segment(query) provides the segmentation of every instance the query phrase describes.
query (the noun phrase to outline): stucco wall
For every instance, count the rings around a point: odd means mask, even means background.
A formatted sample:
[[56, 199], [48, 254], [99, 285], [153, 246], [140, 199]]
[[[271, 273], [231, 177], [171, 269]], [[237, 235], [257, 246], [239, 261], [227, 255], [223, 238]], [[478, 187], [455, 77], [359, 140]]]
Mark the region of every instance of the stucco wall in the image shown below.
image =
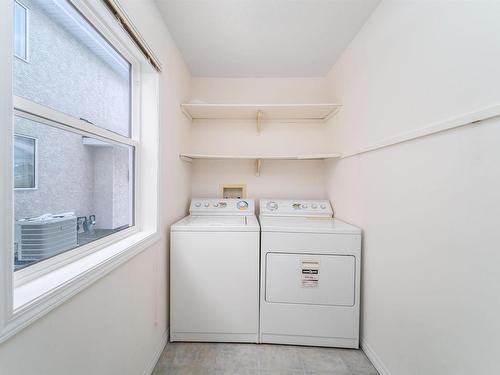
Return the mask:
[[29, 58], [27, 63], [19, 58], [14, 59], [14, 94], [28, 98], [36, 102], [61, 111], [77, 118], [84, 118], [101, 127], [117, 132], [127, 132], [129, 124], [129, 79], [121, 75], [93, 51], [88, 48], [75, 36], [79, 31], [69, 32], [56, 17], [62, 17], [58, 14], [50, 16], [37, 4], [43, 4], [43, 0], [20, 0], [29, 10]]
[[19, 118], [15, 119], [15, 133], [23, 135], [28, 135], [38, 139], [38, 155], [37, 159], [39, 175], [38, 182], [40, 188], [35, 190], [15, 191], [15, 219], [37, 216], [47, 213], [57, 213], [73, 211], [80, 216], [93, 212], [94, 157], [91, 150], [82, 144], [82, 137], [79, 135], [36, 123], [30, 120]]

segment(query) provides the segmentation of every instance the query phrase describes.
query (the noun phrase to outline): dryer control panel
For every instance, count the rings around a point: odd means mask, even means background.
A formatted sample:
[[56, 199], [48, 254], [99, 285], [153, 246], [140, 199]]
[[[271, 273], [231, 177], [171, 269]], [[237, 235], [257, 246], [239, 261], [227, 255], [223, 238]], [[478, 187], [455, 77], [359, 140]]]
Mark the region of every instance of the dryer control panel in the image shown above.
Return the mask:
[[207, 198], [193, 198], [190, 207], [190, 214], [196, 216], [208, 215], [213, 216], [225, 215], [238, 216], [251, 216], [255, 215], [255, 207], [253, 199], [229, 199]]
[[260, 199], [260, 216], [290, 216], [313, 217], [333, 217], [333, 210], [329, 200], [292, 200], [270, 199]]

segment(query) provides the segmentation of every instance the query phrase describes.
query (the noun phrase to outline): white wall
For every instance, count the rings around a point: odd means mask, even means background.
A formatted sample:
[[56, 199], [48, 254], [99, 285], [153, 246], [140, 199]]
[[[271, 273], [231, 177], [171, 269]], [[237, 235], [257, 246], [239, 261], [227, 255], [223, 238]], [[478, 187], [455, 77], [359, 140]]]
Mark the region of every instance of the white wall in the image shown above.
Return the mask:
[[[192, 126], [191, 141], [188, 152], [207, 154], [226, 154], [247, 155], [264, 154], [269, 155], [314, 154], [327, 150], [324, 138], [325, 124], [315, 123], [286, 123], [264, 122], [262, 133], [256, 132], [256, 121], [211, 120], [195, 120]], [[251, 161], [194, 161], [193, 166], [192, 195], [202, 197], [219, 196], [220, 184], [247, 184], [247, 197], [256, 198], [270, 197], [279, 198], [299, 197], [310, 198], [323, 198], [325, 194], [324, 185], [324, 170], [322, 161], [304, 161], [300, 162], [280, 161], [264, 161], [260, 177], [255, 176], [255, 163]], [[191, 99], [204, 101], [210, 103], [319, 103], [326, 102], [327, 96], [326, 78], [192, 78]]]
[[[499, 374], [498, 349], [500, 301], [499, 245], [500, 185], [500, 119], [495, 119], [331, 163], [327, 170], [329, 195], [336, 207], [337, 216], [364, 228], [362, 314], [362, 335], [365, 347], [379, 363], [379, 368], [392, 375]], [[498, 42], [500, 3], [492, 1], [383, 1], [329, 74], [330, 99], [341, 101], [344, 107], [328, 126], [331, 150], [350, 152], [402, 133], [500, 103], [500, 46]]]
[[180, 55], [163, 24], [155, 6], [149, 1], [120, 0], [123, 6], [162, 62], [164, 71], [161, 77], [161, 142], [162, 158], [161, 181], [161, 222], [162, 240], [71, 299], [0, 346], [0, 373], [20, 375], [79, 375], [109, 375], [140, 374], [145, 370], [162, 341], [166, 332], [168, 302], [168, 268], [167, 259], [168, 225], [185, 214], [190, 194], [190, 165], [178, 159], [178, 154], [188, 141], [190, 128], [189, 123], [179, 110], [179, 104], [188, 98], [190, 75]]
[[246, 184], [247, 197], [256, 199], [263, 198], [301, 198], [305, 199], [324, 198], [326, 193], [325, 189], [324, 168], [322, 161], [263, 161], [260, 177], [255, 175], [255, 161], [197, 161], [193, 163], [192, 182], [192, 197], [220, 197], [220, 184]]

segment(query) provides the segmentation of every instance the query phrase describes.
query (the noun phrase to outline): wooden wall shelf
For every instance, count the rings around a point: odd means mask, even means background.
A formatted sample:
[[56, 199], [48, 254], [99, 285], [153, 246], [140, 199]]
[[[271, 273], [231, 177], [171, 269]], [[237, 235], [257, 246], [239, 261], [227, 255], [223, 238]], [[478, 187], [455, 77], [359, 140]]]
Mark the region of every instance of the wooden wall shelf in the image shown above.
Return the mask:
[[316, 104], [213, 104], [203, 103], [201, 104], [181, 104], [182, 110], [186, 116], [192, 120], [203, 119], [237, 119], [241, 120], [250, 119], [256, 120], [258, 124], [262, 121], [271, 120], [285, 122], [300, 122], [309, 120], [326, 121], [339, 111], [341, 104], [328, 103]]
[[180, 158], [186, 161], [201, 160], [255, 160], [256, 166], [256, 175], [259, 176], [262, 164], [262, 161], [269, 160], [323, 160], [339, 158], [341, 155], [336, 153], [328, 154], [297, 155], [235, 155], [213, 154], [197, 154], [186, 153], [180, 154]]

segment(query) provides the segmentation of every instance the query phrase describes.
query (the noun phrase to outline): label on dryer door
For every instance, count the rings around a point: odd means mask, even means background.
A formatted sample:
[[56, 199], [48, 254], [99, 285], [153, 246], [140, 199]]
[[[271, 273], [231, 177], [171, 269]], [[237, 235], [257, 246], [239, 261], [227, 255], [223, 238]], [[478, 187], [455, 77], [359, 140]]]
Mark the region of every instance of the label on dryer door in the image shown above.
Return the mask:
[[319, 286], [319, 261], [314, 262], [308, 261], [301, 261], [301, 286], [304, 288], [315, 288]]

